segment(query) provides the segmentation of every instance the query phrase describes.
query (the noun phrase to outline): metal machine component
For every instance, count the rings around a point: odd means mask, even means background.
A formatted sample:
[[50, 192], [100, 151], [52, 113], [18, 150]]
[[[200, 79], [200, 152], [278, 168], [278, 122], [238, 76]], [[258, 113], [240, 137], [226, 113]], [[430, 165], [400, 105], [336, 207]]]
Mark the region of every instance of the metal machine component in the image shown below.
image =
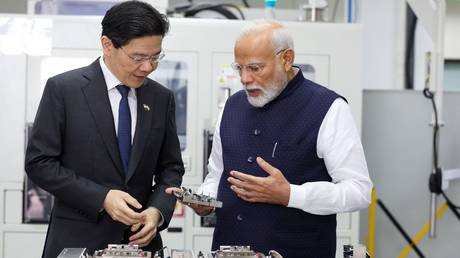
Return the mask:
[[125, 245], [109, 244], [107, 248], [100, 250], [95, 251], [93, 258], [105, 257], [108, 258], [151, 258], [152, 256], [151, 252], [147, 251], [144, 251], [137, 246], [139, 245]]
[[209, 256], [207, 257], [216, 258], [229, 258], [227, 257], [236, 258], [284, 258], [276, 251], [272, 250], [270, 251], [268, 256], [265, 256], [264, 254], [256, 252], [250, 249], [250, 246], [220, 246], [220, 249], [216, 251], [211, 252]]
[[176, 249], [171, 249], [171, 256], [165, 256], [165, 258], [204, 258], [204, 257], [200, 251], [200, 255], [202, 256], [195, 256], [194, 252], [192, 250]]
[[185, 203], [196, 204], [213, 207], [217, 208], [221, 208], [223, 204], [221, 201], [218, 201], [214, 198], [206, 195], [194, 193], [192, 190], [184, 187], [182, 187], [182, 191], [178, 191], [174, 192], [174, 196], [182, 202]]
[[58, 258], [88, 258], [87, 249], [85, 248], [64, 248], [61, 252], [57, 257]]
[[250, 246], [220, 246], [220, 249], [216, 251], [211, 252], [208, 256], [208, 257], [213, 258], [230, 258], [228, 257], [235, 258], [284, 258], [276, 251], [272, 250], [270, 251], [268, 256], [265, 256], [264, 254], [251, 250]]
[[366, 247], [361, 245], [354, 246], [352, 245], [345, 245], [344, 244], [343, 249], [344, 258], [370, 258], [370, 256], [366, 251]]
[[220, 246], [220, 249], [210, 254], [214, 255], [211, 257], [218, 258], [224, 258], [228, 257], [239, 258], [254, 258], [265, 257], [265, 255], [256, 252], [250, 249], [250, 246]]

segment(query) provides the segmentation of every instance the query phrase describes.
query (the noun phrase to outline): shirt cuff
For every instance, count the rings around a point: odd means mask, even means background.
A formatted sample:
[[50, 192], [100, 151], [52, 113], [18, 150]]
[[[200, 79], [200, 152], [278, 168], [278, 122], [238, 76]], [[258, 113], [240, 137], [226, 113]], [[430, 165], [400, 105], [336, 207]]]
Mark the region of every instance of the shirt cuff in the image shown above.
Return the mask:
[[162, 213], [159, 211], [159, 213], [161, 217], [161, 218], [157, 226], [157, 228], [161, 227], [162, 226], [164, 222], [164, 218]]
[[303, 209], [303, 208], [305, 205], [306, 198], [304, 186], [303, 188], [301, 185], [297, 185], [291, 184], [290, 187], [290, 198], [287, 207], [294, 208]]

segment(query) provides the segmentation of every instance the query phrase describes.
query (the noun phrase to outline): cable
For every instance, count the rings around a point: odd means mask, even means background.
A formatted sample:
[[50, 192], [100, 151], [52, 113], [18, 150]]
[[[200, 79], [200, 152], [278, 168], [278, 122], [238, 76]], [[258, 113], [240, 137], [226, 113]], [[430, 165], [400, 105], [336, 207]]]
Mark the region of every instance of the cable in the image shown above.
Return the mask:
[[244, 14], [241, 9], [241, 7], [240, 9], [237, 5], [231, 4], [220, 4], [220, 6], [227, 7], [231, 7], [237, 10], [237, 11], [240, 15], [242, 20], [245, 20], [245, 18]]
[[434, 93], [429, 90], [427, 88], [423, 90], [423, 93], [426, 98], [430, 99], [432, 104], [434, 116], [433, 137], [433, 157], [434, 167], [435, 169], [439, 168], [438, 164], [438, 136], [439, 126], [438, 117], [438, 113], [435, 100], [434, 99]]
[[460, 207], [454, 204], [447, 196], [443, 190], [441, 193], [446, 200], [447, 204], [448, 204], [449, 208], [451, 208], [457, 217], [460, 219], [460, 212], [459, 214], [457, 210], [460, 209]]
[[250, 8], [249, 4], [248, 4], [247, 0], [242, 0], [243, 3], [246, 8]]
[[[194, 16], [198, 13], [202, 11], [211, 10], [209, 11], [214, 11], [222, 15], [228, 19], [238, 19], [238, 17], [230, 11], [222, 4], [201, 3], [191, 7], [184, 11], [184, 17], [192, 17]], [[239, 9], [239, 8], [235, 6], [232, 7], [235, 7]]]
[[191, 2], [189, 3], [176, 4], [174, 7], [170, 8], [167, 9], [167, 14], [168, 16], [172, 16], [176, 13], [182, 13], [184, 12], [193, 6], [193, 5]]
[[405, 69], [405, 89], [413, 89], [414, 87], [413, 76], [414, 78], [414, 45], [415, 31], [417, 23], [417, 17], [413, 11], [409, 4], [406, 3], [406, 36], [405, 43], [406, 51], [404, 63]]
[[194, 4], [190, 0], [189, 3], [175, 5], [173, 8], [168, 8], [167, 12], [168, 16], [172, 16], [176, 13], [183, 13], [183, 17], [194, 17], [198, 13], [204, 11], [213, 11], [218, 13], [228, 19], [239, 19], [235, 14], [235, 13], [230, 10], [229, 11], [229, 7], [235, 9], [238, 13], [241, 19], [245, 21], [245, 16], [241, 9], [237, 5], [222, 3], [224, 4], [203, 3]]
[[456, 205], [450, 200], [442, 189], [442, 170], [439, 166], [438, 148], [439, 134], [439, 128], [438, 113], [436, 103], [434, 99], [435, 94], [426, 87], [423, 91], [423, 95], [427, 98], [431, 100], [433, 109], [434, 116], [433, 137], [433, 158], [435, 173], [430, 175], [429, 184], [431, 192], [438, 194], [442, 194], [446, 201], [448, 206], [457, 218], [460, 220], [460, 214], [458, 210], [460, 207]]

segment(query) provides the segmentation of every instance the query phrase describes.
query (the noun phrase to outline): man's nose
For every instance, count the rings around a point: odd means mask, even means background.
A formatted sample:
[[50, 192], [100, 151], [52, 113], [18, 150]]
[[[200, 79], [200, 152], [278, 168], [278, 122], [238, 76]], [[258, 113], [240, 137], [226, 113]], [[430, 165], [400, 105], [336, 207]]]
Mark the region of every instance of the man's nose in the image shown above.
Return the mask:
[[243, 85], [245, 85], [253, 82], [253, 76], [251, 72], [246, 71], [246, 69], [242, 69], [240, 75], [240, 80]]
[[151, 72], [157, 68], [158, 64], [157, 62], [153, 62], [149, 60], [145, 61], [141, 64], [141, 65], [139, 69], [144, 72]]

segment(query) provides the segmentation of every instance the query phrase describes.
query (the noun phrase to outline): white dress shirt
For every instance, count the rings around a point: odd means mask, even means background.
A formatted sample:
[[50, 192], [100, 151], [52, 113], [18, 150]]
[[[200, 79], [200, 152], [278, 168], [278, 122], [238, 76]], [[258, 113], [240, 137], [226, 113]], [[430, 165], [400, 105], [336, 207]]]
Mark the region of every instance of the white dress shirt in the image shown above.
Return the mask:
[[[100, 57], [99, 61], [107, 87], [109, 99], [113, 115], [116, 133], [118, 136], [118, 129], [119, 107], [120, 101], [122, 97], [121, 93], [115, 87], [122, 84], [108, 68], [104, 62], [102, 57]], [[135, 89], [131, 88], [128, 94], [128, 102], [130, 110], [131, 118], [131, 144], [134, 138], [137, 118], [137, 100], [136, 93]]]
[[[301, 185], [290, 184], [290, 196], [288, 207], [300, 209], [313, 214], [324, 215], [355, 211], [369, 206], [372, 187], [372, 183], [370, 179], [364, 153], [359, 134], [354, 122], [351, 111], [347, 103], [343, 99], [339, 98], [333, 102], [324, 119], [319, 130], [317, 141], [317, 157], [324, 159], [325, 165], [332, 181], [307, 182]], [[212, 149], [208, 163], [208, 174], [197, 192], [215, 197], [217, 196], [219, 182], [223, 172], [222, 145], [220, 137], [220, 125], [222, 117], [221, 113], [214, 132]]]

